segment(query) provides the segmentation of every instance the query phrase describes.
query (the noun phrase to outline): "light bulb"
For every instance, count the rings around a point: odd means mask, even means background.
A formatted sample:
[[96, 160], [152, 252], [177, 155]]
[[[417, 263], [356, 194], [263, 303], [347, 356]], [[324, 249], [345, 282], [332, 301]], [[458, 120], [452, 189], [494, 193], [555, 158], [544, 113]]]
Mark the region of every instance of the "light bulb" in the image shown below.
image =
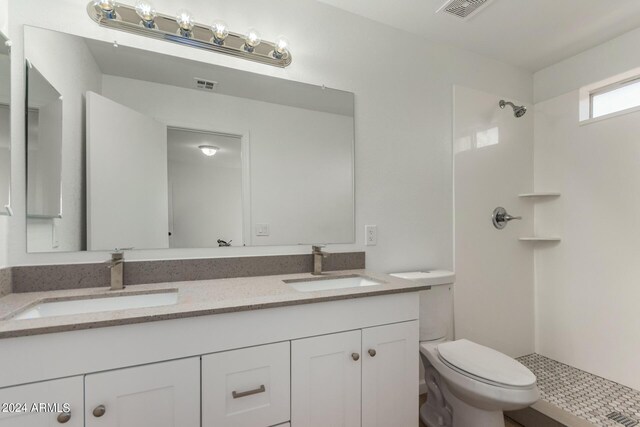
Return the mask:
[[189, 35], [195, 25], [193, 17], [189, 11], [182, 9], [177, 14], [176, 21], [180, 28], [181, 35]]
[[211, 157], [215, 155], [219, 149], [218, 147], [209, 145], [201, 145], [197, 148], [199, 148], [203, 154], [209, 157]]
[[283, 36], [279, 36], [276, 40], [275, 42], [273, 56], [278, 59], [280, 59], [288, 53], [289, 47], [289, 43], [288, 39]]
[[115, 6], [115, 0], [94, 0], [94, 6], [95, 6], [101, 9], [101, 11], [106, 12], [110, 12], [114, 10]]
[[115, 0], [94, 0], [93, 5], [100, 9], [102, 16], [108, 19], [116, 19], [116, 15], [115, 8], [116, 4]]
[[252, 52], [256, 46], [258, 46], [261, 42], [261, 35], [257, 30], [253, 29], [249, 29], [244, 37], [245, 42], [244, 47], [247, 52]]
[[135, 5], [135, 10], [137, 14], [142, 20], [144, 25], [148, 27], [151, 25], [152, 28], [153, 22], [157, 14], [155, 9], [152, 4], [146, 1], [138, 1]]
[[222, 21], [215, 21], [212, 25], [211, 29], [213, 34], [213, 42], [219, 45], [222, 45], [229, 33], [228, 27], [226, 23]]

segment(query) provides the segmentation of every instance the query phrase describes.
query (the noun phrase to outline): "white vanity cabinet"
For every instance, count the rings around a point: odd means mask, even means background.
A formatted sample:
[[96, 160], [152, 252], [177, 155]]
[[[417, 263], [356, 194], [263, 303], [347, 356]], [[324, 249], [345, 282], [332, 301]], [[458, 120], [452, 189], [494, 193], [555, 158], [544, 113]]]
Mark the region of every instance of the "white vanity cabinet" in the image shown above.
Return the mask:
[[87, 427], [200, 427], [200, 357], [190, 358], [92, 374], [85, 376], [85, 415]]
[[[63, 425], [67, 427], [84, 427], [84, 419], [83, 376], [62, 379], [35, 383], [26, 385], [0, 389], [0, 404], [8, 406], [0, 408], [0, 427], [50, 427]], [[32, 405], [40, 403], [55, 403], [59, 404], [68, 403], [71, 411], [67, 413], [56, 413], [49, 410], [41, 411], [34, 411]]]
[[292, 341], [292, 426], [297, 427], [321, 427], [325, 426], [364, 427], [412, 427], [418, 424], [418, 384], [416, 376], [419, 361], [418, 336], [418, 321], [400, 323]]
[[[418, 425], [419, 344], [418, 327], [419, 300], [417, 292], [394, 294], [217, 314], [82, 330], [0, 339], [0, 366], [12, 367], [0, 373], [0, 402], [22, 402], [71, 403], [71, 415], [64, 425], [78, 427], [310, 427], [414, 427]], [[0, 413], [0, 427], [48, 427], [60, 425], [55, 413], [13, 414]]]

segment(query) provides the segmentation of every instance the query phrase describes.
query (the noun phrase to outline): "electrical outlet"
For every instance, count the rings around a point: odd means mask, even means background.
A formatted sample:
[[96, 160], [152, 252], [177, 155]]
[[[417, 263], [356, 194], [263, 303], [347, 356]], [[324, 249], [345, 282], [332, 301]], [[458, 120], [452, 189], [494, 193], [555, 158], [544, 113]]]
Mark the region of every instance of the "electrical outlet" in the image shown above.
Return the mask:
[[377, 245], [377, 226], [375, 225], [366, 225], [365, 228], [365, 245], [368, 246], [373, 246]]
[[256, 224], [255, 229], [256, 227], [256, 236], [269, 236], [270, 234], [269, 228], [269, 224]]

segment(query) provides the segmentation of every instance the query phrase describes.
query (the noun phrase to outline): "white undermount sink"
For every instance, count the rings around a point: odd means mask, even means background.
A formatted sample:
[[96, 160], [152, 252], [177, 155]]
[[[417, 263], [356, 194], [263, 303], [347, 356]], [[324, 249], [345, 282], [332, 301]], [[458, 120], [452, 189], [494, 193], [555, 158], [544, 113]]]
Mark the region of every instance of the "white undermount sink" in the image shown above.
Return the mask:
[[284, 280], [284, 282], [294, 289], [301, 292], [309, 292], [327, 290], [333, 290], [349, 288], [366, 287], [384, 284], [382, 282], [374, 280], [365, 276], [355, 275], [348, 275], [346, 276], [337, 276], [322, 278], [314, 278], [302, 279]]
[[171, 291], [153, 293], [111, 296], [85, 297], [78, 299], [74, 299], [47, 301], [43, 301], [18, 313], [10, 318], [15, 320], [44, 318], [56, 316], [80, 314], [140, 308], [146, 308], [171, 305], [176, 304], [178, 300], [178, 294], [177, 290], [169, 290]]

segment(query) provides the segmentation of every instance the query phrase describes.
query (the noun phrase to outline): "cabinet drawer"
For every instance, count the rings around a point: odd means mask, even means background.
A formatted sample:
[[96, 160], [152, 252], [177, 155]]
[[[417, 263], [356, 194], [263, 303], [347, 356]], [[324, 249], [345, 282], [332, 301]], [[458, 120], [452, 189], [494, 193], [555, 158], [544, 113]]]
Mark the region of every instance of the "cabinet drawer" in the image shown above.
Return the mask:
[[279, 343], [230, 351], [202, 356], [202, 427], [263, 427], [288, 422], [290, 412], [290, 342]]

